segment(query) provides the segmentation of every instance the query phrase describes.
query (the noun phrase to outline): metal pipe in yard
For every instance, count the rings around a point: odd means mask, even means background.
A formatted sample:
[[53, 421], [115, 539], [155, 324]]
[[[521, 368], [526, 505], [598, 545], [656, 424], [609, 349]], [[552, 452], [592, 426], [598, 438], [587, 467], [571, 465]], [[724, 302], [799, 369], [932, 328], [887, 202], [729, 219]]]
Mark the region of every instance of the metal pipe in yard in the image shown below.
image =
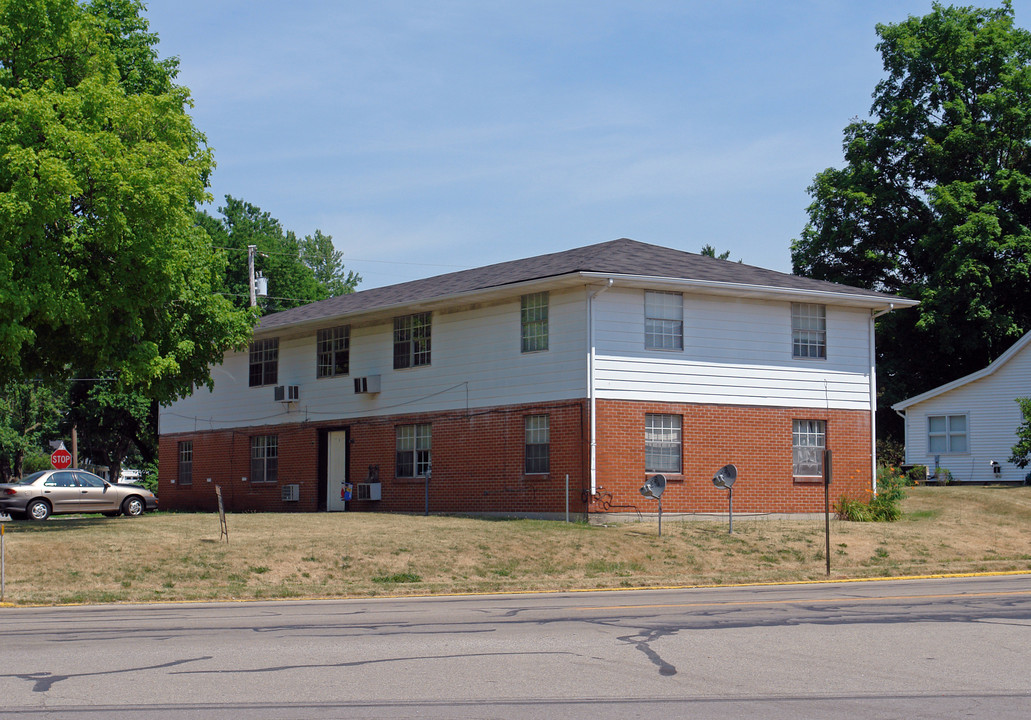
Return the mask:
[[568, 472], [565, 476], [565, 520], [568, 524], [570, 520], [569, 513], [569, 477]]
[[0, 522], [0, 602], [4, 602], [5, 592], [5, 525]]

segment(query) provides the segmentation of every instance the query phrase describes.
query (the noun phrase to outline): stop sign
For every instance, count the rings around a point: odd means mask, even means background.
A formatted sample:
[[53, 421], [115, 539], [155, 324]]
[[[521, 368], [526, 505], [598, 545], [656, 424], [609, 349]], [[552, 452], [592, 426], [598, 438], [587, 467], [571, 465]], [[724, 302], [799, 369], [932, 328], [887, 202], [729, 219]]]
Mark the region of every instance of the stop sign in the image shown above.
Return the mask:
[[51, 462], [53, 467], [57, 469], [66, 469], [71, 465], [72, 457], [70, 453], [62, 447], [53, 452], [51, 455]]

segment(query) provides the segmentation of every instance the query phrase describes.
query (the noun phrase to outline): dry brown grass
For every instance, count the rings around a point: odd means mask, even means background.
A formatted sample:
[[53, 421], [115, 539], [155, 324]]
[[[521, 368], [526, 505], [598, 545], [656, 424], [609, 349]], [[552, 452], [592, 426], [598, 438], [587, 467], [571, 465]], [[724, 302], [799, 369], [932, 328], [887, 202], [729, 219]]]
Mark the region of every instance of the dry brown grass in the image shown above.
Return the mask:
[[[452, 517], [364, 514], [243, 514], [227, 516], [230, 544], [221, 541], [218, 515], [161, 513], [134, 519], [93, 517], [56, 519], [40, 524], [6, 523], [6, 602], [18, 604], [41, 604], [362, 596], [720, 584], [825, 579], [823, 519], [792, 520], [735, 518], [734, 534], [728, 534], [726, 521], [664, 521], [660, 538], [654, 520], [604, 526], [528, 520], [488, 520]], [[1031, 569], [1031, 487], [922, 487], [909, 489], [904, 519], [892, 524], [831, 522], [832, 578], [845, 578]]]

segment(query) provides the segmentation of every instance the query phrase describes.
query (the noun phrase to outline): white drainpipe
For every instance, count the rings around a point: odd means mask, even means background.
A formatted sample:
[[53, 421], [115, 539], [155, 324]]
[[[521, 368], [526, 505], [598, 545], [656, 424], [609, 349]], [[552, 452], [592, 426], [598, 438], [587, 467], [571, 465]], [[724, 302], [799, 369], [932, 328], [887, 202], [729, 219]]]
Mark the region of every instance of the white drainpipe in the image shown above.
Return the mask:
[[610, 288], [614, 283], [613, 279], [609, 278], [606, 284], [588, 295], [588, 343], [589, 347], [588, 358], [588, 389], [590, 408], [590, 492], [593, 497], [597, 490], [597, 469], [596, 465], [597, 415], [595, 380], [595, 348], [594, 331], [593, 302], [596, 297]]

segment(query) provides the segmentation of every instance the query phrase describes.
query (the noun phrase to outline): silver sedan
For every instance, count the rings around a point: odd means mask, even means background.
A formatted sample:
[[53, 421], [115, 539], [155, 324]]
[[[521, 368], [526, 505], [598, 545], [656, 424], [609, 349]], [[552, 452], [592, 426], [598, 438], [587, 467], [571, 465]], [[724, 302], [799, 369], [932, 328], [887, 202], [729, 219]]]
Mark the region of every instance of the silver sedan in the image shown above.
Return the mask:
[[152, 492], [141, 486], [130, 484], [113, 484], [89, 472], [75, 469], [40, 471], [27, 476], [17, 483], [0, 484], [0, 513], [8, 513], [12, 518], [25, 517], [38, 521], [45, 520], [52, 514], [85, 513], [102, 513], [109, 516], [124, 514], [128, 516], [138, 516], [157, 507], [157, 499]]

